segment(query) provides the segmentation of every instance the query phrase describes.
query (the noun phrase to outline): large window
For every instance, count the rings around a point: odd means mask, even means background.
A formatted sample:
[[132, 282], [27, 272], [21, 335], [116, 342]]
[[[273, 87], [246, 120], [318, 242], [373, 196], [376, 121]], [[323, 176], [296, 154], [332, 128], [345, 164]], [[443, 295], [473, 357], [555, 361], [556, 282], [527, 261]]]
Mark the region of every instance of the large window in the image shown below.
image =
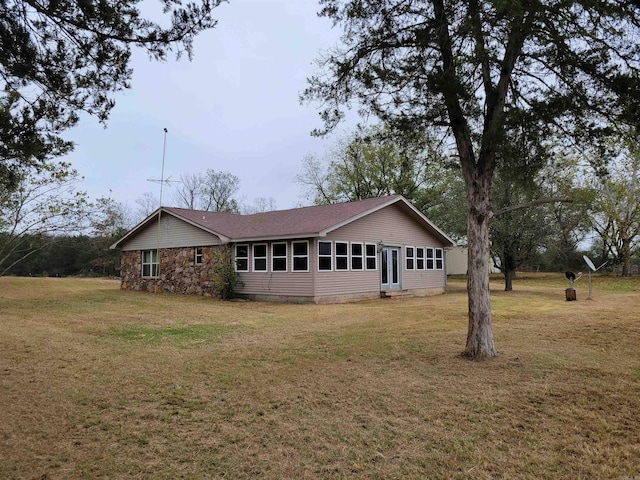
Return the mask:
[[348, 270], [348, 259], [349, 247], [348, 243], [344, 242], [335, 242], [335, 269], [341, 271]]
[[443, 253], [443, 249], [441, 248], [436, 248], [435, 251], [435, 268], [441, 271], [444, 267]]
[[364, 266], [363, 259], [363, 243], [351, 243], [351, 270], [363, 270]]
[[271, 245], [272, 249], [272, 254], [271, 258], [272, 264], [272, 271], [287, 271], [287, 243], [274, 243]]
[[410, 246], [405, 247], [406, 261], [406, 269], [409, 270], [414, 270], [415, 268], [415, 248]]
[[366, 260], [366, 270], [377, 270], [377, 245], [373, 244], [366, 244], [365, 248]]
[[235, 257], [236, 271], [249, 271], [249, 249], [248, 245], [236, 245], [235, 250]]
[[332, 243], [325, 241], [318, 241], [318, 270], [323, 271], [328, 271], [332, 270]]
[[425, 266], [425, 249], [422, 247], [417, 247], [416, 250], [416, 269], [419, 270], [424, 270]]
[[307, 272], [309, 269], [309, 258], [308, 241], [298, 241], [296, 242], [292, 242], [292, 271], [297, 272]]
[[146, 250], [142, 252], [142, 277], [157, 277], [159, 268], [158, 259], [158, 250]]
[[253, 244], [253, 271], [267, 271], [267, 244]]

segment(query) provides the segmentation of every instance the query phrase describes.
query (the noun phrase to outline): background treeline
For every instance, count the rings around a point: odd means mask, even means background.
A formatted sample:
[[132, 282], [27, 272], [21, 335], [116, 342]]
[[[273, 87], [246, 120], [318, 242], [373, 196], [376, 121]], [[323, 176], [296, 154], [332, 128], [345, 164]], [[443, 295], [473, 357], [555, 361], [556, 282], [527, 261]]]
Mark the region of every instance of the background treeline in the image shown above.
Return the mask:
[[[110, 250], [109, 246], [117, 239], [109, 238], [92, 237], [87, 235], [65, 235], [59, 236], [37, 235], [27, 237], [25, 241], [32, 253], [28, 256], [20, 260], [21, 253], [17, 252], [8, 257], [7, 262], [16, 264], [8, 270], [7, 274], [21, 276], [51, 276], [55, 277], [78, 276], [105, 276], [109, 277], [120, 276], [120, 250]], [[6, 240], [3, 233], [0, 237], [0, 241]]]

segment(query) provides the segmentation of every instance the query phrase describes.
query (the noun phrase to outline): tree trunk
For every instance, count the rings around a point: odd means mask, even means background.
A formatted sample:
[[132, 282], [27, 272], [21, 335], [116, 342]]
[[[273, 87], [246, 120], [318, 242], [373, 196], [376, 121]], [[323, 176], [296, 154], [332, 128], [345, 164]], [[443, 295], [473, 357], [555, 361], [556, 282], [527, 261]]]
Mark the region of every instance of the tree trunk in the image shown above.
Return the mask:
[[622, 258], [622, 271], [621, 275], [624, 277], [631, 277], [631, 243], [630, 239], [624, 238], [622, 242], [621, 254]]
[[504, 272], [505, 284], [505, 291], [512, 291], [513, 289], [513, 278], [514, 280], [516, 274], [515, 270], [509, 270]]
[[489, 277], [490, 267], [489, 228], [491, 217], [489, 197], [491, 181], [491, 175], [481, 175], [476, 174], [471, 182], [467, 184], [468, 230], [468, 278], [467, 282], [468, 296], [468, 310], [469, 320], [467, 340], [464, 355], [476, 359], [495, 357], [497, 353], [492, 335], [492, 318], [490, 302]]

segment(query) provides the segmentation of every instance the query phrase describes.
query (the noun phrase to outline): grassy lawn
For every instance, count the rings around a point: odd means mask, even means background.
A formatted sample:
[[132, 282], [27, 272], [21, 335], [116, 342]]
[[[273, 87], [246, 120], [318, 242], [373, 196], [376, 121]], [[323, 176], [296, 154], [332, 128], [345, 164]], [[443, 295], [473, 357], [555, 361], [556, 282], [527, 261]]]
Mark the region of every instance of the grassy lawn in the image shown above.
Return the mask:
[[103, 280], [0, 278], [0, 479], [42, 479], [109, 478], [168, 479], [241, 478], [298, 479], [334, 478], [583, 479], [640, 476], [640, 279], [594, 278], [593, 301], [587, 301], [587, 278], [578, 281], [578, 302], [565, 302], [563, 274], [522, 275], [514, 283], [514, 292], [504, 293], [498, 277], [493, 290], [494, 333], [500, 356], [493, 361], [471, 362], [460, 358], [466, 335], [466, 299], [464, 279], [452, 279], [446, 295], [417, 299], [386, 299], [343, 305], [284, 305], [254, 302], [224, 302], [198, 297], [120, 292], [118, 282]]

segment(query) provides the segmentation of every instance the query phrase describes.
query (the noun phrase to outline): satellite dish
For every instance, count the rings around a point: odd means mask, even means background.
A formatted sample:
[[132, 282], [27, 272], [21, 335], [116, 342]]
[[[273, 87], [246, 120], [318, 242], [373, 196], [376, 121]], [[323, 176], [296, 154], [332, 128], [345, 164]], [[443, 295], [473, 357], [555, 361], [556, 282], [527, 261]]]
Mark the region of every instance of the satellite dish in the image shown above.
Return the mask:
[[584, 255], [583, 254], [583, 258], [589, 268], [588, 276], [589, 282], [589, 295], [587, 299], [590, 300], [592, 299], [592, 291], [591, 276], [591, 272], [595, 272], [597, 271], [604, 266], [607, 262], [604, 263], [597, 268], [595, 266], [588, 256]]
[[566, 278], [572, 282], [572, 281], [576, 280], [576, 275], [573, 273], [575, 272], [567, 271], [565, 274]]
[[595, 266], [589, 257], [585, 255], [583, 255], [583, 258], [586, 263], [590, 269], [590, 270], [595, 272], [597, 270]]

